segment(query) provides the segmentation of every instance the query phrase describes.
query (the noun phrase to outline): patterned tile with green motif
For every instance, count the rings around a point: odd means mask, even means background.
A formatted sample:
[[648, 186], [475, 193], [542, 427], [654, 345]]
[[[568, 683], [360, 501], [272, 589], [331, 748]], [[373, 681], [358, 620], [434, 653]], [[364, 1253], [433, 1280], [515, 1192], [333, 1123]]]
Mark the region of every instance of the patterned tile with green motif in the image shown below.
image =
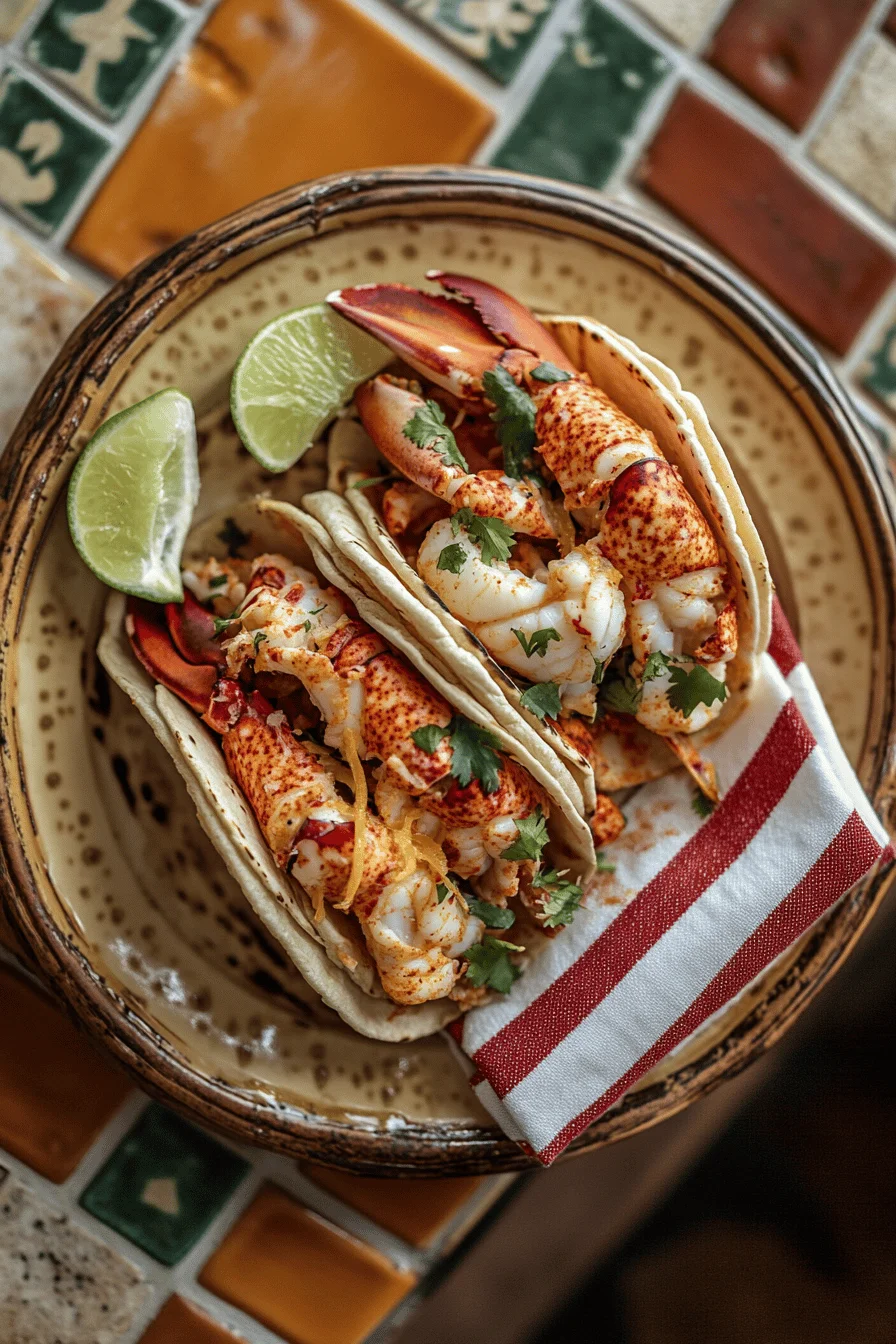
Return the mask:
[[478, 64], [497, 80], [506, 83], [512, 79], [533, 44], [556, 0], [396, 0], [399, 5]]
[[249, 1166], [243, 1159], [159, 1105], [150, 1105], [83, 1193], [81, 1206], [164, 1264], [174, 1265], [189, 1251], [241, 1181]]
[[69, 208], [108, 148], [105, 140], [62, 108], [29, 79], [9, 69], [0, 78], [0, 203], [25, 215], [43, 231], [49, 232], [62, 222]]
[[564, 45], [516, 126], [492, 158], [495, 165], [602, 188], [611, 175], [646, 102], [669, 69], [664, 56], [594, 0], [583, 0], [576, 28], [565, 36]]
[[890, 313], [891, 320], [860, 368], [859, 375], [863, 384], [878, 401], [892, 412], [896, 412], [896, 313]]
[[121, 117], [180, 31], [181, 21], [171, 8], [157, 0], [54, 0], [39, 22], [26, 45], [27, 56], [57, 82], [74, 91], [89, 106], [112, 120]]

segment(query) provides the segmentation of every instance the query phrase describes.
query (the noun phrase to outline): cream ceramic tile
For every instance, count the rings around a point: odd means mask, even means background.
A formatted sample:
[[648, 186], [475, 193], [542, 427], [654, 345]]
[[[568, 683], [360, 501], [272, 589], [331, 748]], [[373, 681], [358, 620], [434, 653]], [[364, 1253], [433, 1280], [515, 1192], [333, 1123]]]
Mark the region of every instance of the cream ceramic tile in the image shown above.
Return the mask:
[[142, 1272], [111, 1248], [70, 1222], [68, 1216], [45, 1202], [0, 1167], [0, 1339], [6, 1344], [116, 1344], [129, 1330], [149, 1291]]
[[687, 49], [696, 48], [706, 32], [711, 21], [719, 7], [719, 0], [628, 0], [632, 7], [646, 16], [663, 32]]
[[57, 267], [51, 265], [13, 229], [0, 226], [0, 348], [4, 352], [0, 364], [0, 451], [5, 444], [32, 392], [65, 338], [97, 297]]
[[812, 156], [825, 169], [888, 217], [896, 215], [896, 88], [896, 44], [877, 36], [853, 75], [842, 96], [830, 113], [812, 147]]
[[0, 0], [0, 41], [5, 41], [14, 35], [37, 6], [38, 0]]

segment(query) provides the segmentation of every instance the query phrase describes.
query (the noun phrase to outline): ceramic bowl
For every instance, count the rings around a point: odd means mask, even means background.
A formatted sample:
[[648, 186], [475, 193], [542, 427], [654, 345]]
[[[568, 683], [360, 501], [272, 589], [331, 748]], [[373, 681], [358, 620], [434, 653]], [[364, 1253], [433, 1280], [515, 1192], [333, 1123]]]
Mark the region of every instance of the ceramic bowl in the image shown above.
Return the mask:
[[[36, 394], [3, 461], [0, 580], [3, 613], [0, 820], [9, 916], [48, 982], [145, 1088], [192, 1117], [244, 1141], [374, 1174], [455, 1174], [520, 1169], [529, 1161], [481, 1111], [442, 1038], [398, 1048], [355, 1037], [319, 1006], [251, 913], [200, 830], [172, 768], [134, 711], [101, 675], [93, 653], [104, 592], [73, 554], [60, 505], [74, 457], [106, 415], [174, 383], [194, 399], [200, 419], [203, 467], [238, 452], [225, 408], [229, 374], [244, 343], [269, 317], [345, 285], [382, 278], [417, 283], [431, 266], [490, 277], [537, 309], [597, 316], [662, 359], [698, 394], [734, 463], [765, 540], [779, 589], [848, 754], [888, 824], [894, 801], [894, 502], [886, 471], [864, 438], [847, 397], [819, 358], [749, 287], [713, 259], [624, 208], [572, 187], [498, 172], [437, 169], [392, 170], [331, 178], [270, 197], [186, 239], [120, 281], [70, 339]], [[756, 984], [654, 1071], [572, 1146], [578, 1152], [630, 1134], [682, 1108], [743, 1067], [779, 1037], [843, 960], [882, 896], [879, 880], [863, 882]], [[244, 454], [238, 459], [247, 492], [271, 483]]]

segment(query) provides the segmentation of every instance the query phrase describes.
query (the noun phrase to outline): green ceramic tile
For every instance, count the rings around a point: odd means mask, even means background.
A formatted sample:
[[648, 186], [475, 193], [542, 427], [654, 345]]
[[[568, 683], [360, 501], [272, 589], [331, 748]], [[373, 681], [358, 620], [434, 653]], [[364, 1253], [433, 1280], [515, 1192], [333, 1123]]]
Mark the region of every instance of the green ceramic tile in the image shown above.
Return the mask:
[[868, 356], [860, 372], [861, 380], [866, 388], [885, 406], [896, 413], [896, 320], [884, 332], [877, 345]]
[[54, 0], [27, 42], [28, 58], [44, 68], [56, 81], [73, 90], [91, 107], [113, 120], [121, 116], [172, 43], [182, 24], [172, 9], [156, 0], [69, 0]]
[[82, 1207], [166, 1265], [176, 1264], [193, 1246], [244, 1176], [249, 1164], [160, 1105], [149, 1106], [81, 1196]]
[[459, 49], [499, 81], [506, 83], [513, 77], [557, 0], [397, 0], [401, 7], [431, 28], [443, 39]]
[[606, 183], [644, 106], [669, 67], [664, 56], [593, 0], [584, 0], [575, 30], [565, 36], [564, 45], [514, 129], [492, 159], [496, 165], [599, 187]]
[[10, 70], [0, 77], [0, 201], [30, 218], [47, 232], [61, 223], [74, 200], [107, 148], [105, 140], [73, 117], [24, 76]]

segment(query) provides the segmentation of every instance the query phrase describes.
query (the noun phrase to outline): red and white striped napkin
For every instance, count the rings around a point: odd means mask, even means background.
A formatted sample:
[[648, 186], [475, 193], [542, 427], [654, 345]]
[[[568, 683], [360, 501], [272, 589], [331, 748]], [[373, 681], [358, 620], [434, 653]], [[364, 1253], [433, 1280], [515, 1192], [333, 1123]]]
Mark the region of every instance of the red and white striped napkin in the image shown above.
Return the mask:
[[606, 852], [616, 871], [600, 877], [596, 897], [546, 949], [506, 996], [469, 1013], [452, 1028], [478, 1097], [505, 1131], [547, 1164], [642, 1076], [758, 976], [866, 873], [894, 859], [888, 836], [855, 777], [780, 607], [776, 604], [772, 640], [749, 710], [710, 748], [723, 797], [710, 817], [702, 820], [693, 809], [694, 784], [682, 771], [642, 787], [626, 808], [628, 829]]

